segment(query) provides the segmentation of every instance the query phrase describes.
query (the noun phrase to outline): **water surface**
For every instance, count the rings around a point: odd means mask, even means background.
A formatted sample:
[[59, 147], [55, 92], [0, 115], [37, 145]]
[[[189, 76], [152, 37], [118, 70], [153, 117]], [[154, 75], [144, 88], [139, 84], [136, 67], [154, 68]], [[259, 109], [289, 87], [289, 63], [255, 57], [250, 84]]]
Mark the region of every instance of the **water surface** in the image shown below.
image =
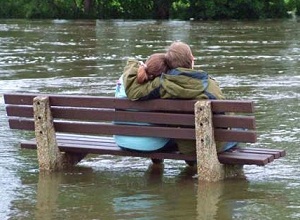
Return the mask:
[[245, 166], [245, 179], [229, 180], [212, 184], [199, 184], [193, 177], [195, 170], [187, 167], [183, 162], [166, 160], [163, 167], [152, 166], [148, 159], [106, 156], [91, 156], [82, 161], [74, 170], [48, 175], [39, 174], [35, 151], [21, 150], [17, 142], [33, 135], [24, 132], [9, 130], [5, 113], [3, 97], [0, 95], [0, 196], [0, 219], [155, 219], [300, 219], [300, 194], [299, 140], [300, 48], [300, 23], [293, 20], [274, 20], [246, 22], [232, 21], [214, 22], [165, 21], [81, 20], [77, 21], [61, 20], [0, 20], [0, 94], [11, 92], [37, 92], [63, 94], [81, 94], [113, 96], [115, 83], [122, 71], [128, 57], [135, 57], [144, 61], [150, 53], [161, 52], [174, 40], [181, 40], [190, 44], [196, 59], [196, 68], [205, 70], [218, 81], [227, 97], [234, 99], [250, 99], [255, 101], [259, 140], [253, 147], [286, 149], [287, 156], [264, 167]]

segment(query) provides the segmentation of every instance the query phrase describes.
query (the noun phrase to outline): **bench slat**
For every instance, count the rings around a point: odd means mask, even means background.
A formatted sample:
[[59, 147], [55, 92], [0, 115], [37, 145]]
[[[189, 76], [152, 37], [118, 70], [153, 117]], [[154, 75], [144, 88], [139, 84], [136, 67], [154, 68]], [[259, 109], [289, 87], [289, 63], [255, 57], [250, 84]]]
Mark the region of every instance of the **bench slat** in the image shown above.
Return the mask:
[[237, 128], [254, 129], [256, 128], [255, 117], [256, 116], [244, 116], [226, 115], [218, 115], [214, 114], [213, 117], [213, 126], [216, 127], [224, 127]]
[[[175, 100], [162, 100], [158, 99], [154, 100], [150, 100], [145, 102], [141, 101], [137, 102], [133, 102], [126, 99], [116, 99], [113, 97], [87, 96], [82, 95], [78, 96], [74, 95], [68, 95], [67, 97], [62, 95], [55, 95], [45, 94], [45, 96], [50, 97], [51, 106], [62, 106], [77, 107], [100, 108], [107, 108], [130, 109], [140, 109], [138, 110], [146, 109], [154, 111], [157, 110], [169, 110], [185, 112], [184, 111], [190, 112], [194, 105], [197, 100], [189, 100], [183, 104]], [[33, 98], [36, 97], [36, 94], [19, 94], [4, 94], [4, 99], [6, 104], [33, 105]], [[41, 93], [40, 96], [44, 96]]]
[[35, 130], [34, 119], [30, 119], [14, 118], [9, 118], [8, 121], [10, 129], [17, 129], [24, 130], [33, 131]]
[[[72, 122], [54, 121], [54, 127], [57, 132], [76, 133], [100, 135], [114, 135], [112, 134], [126, 135], [147, 136], [151, 137], [152, 136], [181, 139], [190, 139], [195, 140], [195, 132], [194, 128], [188, 128], [166, 127], [149, 126], [129, 125], [118, 125], [108, 124], [94, 123]], [[256, 142], [256, 134], [254, 131], [234, 130], [219, 129], [215, 129], [215, 140], [220, 141]], [[9, 125], [11, 129], [34, 130], [34, 123], [33, 119], [19, 119], [9, 118]]]
[[[158, 124], [162, 124], [187, 125], [194, 126], [195, 118], [193, 114], [166, 113], [156, 112], [145, 112], [123, 111], [116, 111], [113, 109], [104, 109], [70, 108], [56, 107], [52, 107], [51, 110], [53, 118], [66, 119], [76, 120], [91, 121], [111, 121], [134, 122], [141, 122]], [[14, 106], [10, 105], [6, 107], [8, 117], [9, 116], [28, 117], [33, 117], [33, 110], [32, 106]]]
[[[80, 135], [64, 134], [58, 133], [57, 135], [57, 139], [61, 141], [65, 141], [71, 143], [75, 143], [79, 141], [84, 143], [85, 142], [86, 142], [91, 145], [97, 146], [100, 142], [102, 142], [115, 145], [115, 141], [112, 137], [98, 136], [86, 136]], [[284, 150], [271, 149], [265, 148], [241, 147], [243, 148], [237, 147], [231, 150], [232, 151], [236, 151], [244, 153], [265, 154], [269, 154], [273, 155], [275, 159], [277, 159], [281, 157], [284, 157], [286, 153], [285, 152]]]
[[278, 159], [280, 156], [280, 152], [273, 152], [267, 151], [263, 151], [252, 149], [240, 149], [239, 152], [248, 153], [263, 154], [267, 154], [271, 155], [270, 154], [274, 156], [275, 159]]
[[33, 118], [33, 106], [23, 105], [6, 105], [6, 112], [7, 116], [26, 117]]
[[275, 149], [259, 148], [254, 148], [248, 147], [244, 149], [243, 148], [239, 149], [240, 152], [259, 153], [265, 154], [265, 153], [269, 154], [273, 154], [275, 158], [275, 159], [286, 156], [286, 152], [285, 150]]
[[[114, 142], [113, 138], [105, 137], [98, 137], [75, 135], [59, 134], [57, 139], [60, 150], [66, 152], [78, 152], [95, 154], [99, 154], [101, 155], [105, 154], [123, 156], [130, 156], [151, 158], [162, 159], [173, 159], [191, 161], [195, 161], [196, 157], [194, 156], [178, 154], [170, 153], [143, 153], [137, 152], [125, 151], [119, 148]], [[273, 160], [273, 155], [263, 155], [252, 153], [252, 154], [240, 152], [241, 148], [236, 152], [226, 152], [218, 155], [219, 161], [225, 164], [236, 164], [261, 165], [265, 165]], [[34, 139], [27, 141], [21, 141], [21, 148], [36, 149], [36, 143]]]
[[[90, 121], [112, 121], [135, 122], [141, 122], [158, 124], [179, 125], [185, 125], [194, 126], [195, 120], [194, 114], [184, 114], [164, 112], [165, 113], [157, 112], [144, 112], [122, 111], [116, 111], [113, 109], [69, 108], [56, 107], [52, 107], [51, 110], [54, 118], [66, 119]], [[220, 115], [213, 115], [213, 123], [214, 127], [229, 127], [234, 128], [255, 129], [255, 117], [253, 116]], [[32, 106], [20, 106], [8, 105], [6, 108], [8, 116], [29, 117], [33, 117], [33, 110]]]
[[113, 137], [109, 136], [100, 136], [86, 135], [74, 134], [58, 133], [57, 131], [56, 135], [57, 139], [64, 140], [80, 140], [85, 141], [102, 142], [115, 142]]
[[254, 102], [252, 101], [248, 101], [230, 100], [231, 101], [225, 100], [213, 100], [212, 103], [212, 111], [215, 112], [231, 112], [250, 113], [254, 113]]
[[255, 143], [257, 140], [257, 135], [255, 131], [249, 130], [234, 130], [218, 129], [214, 129], [215, 140], [220, 141], [232, 141], [243, 142]]
[[[149, 152], [145, 153], [137, 152], [127, 151], [120, 149], [117, 145], [108, 147], [107, 145], [99, 146], [96, 147], [92, 145], [89, 146], [78, 143], [76, 144], [68, 144], [60, 142], [58, 142], [58, 146], [61, 151], [63, 152], [84, 153], [97, 154], [102, 155], [109, 154], [107, 155], [127, 156], [140, 157], [156, 159], [170, 159], [181, 160], [194, 161], [195, 157], [194, 156], [178, 154], [174, 153], [167, 153]], [[31, 149], [36, 149], [36, 145], [35, 141], [31, 140], [32, 141], [23, 141], [21, 142], [21, 146], [22, 148]]]
[[[92, 123], [74, 122], [70, 122], [54, 121], [54, 125], [55, 131], [60, 132], [85, 134], [104, 135], [112, 135], [116, 134], [123, 135], [131, 135], [133, 134], [137, 136], [153, 136], [169, 138], [190, 139], [195, 139], [195, 132], [193, 128], [180, 128], [180, 132], [177, 132], [179, 128], [173, 127], [163, 127], [149, 126], [127, 125], [118, 125], [108, 124]], [[34, 130], [34, 121], [31, 119], [9, 119], [9, 124], [12, 129]]]
[[[86, 96], [79, 95], [81, 96], [70, 95], [66, 96], [60, 95], [52, 95], [46, 94], [44, 95], [50, 97], [51, 106], [62, 106], [77, 107], [100, 108], [107, 108], [130, 109], [137, 109], [141, 110], [145, 109], [153, 111], [161, 110], [165, 110], [183, 112], [193, 112], [194, 105], [198, 100], [185, 100], [184, 104], [181, 100], [159, 99], [144, 101], [132, 101], [125, 99], [116, 99], [112, 97]], [[217, 112], [233, 112], [254, 113], [254, 105], [253, 101], [225, 100], [211, 100], [212, 104], [212, 111]], [[33, 105], [33, 98], [36, 97], [36, 94], [4, 94], [4, 99], [6, 104], [10, 104]], [[40, 96], [44, 96], [41, 93]]]
[[218, 155], [219, 161], [222, 161], [222, 163], [229, 164], [249, 164], [247, 165], [254, 164], [260, 165], [262, 166], [273, 161], [274, 160], [274, 156], [270, 154], [271, 155], [265, 154], [257, 154], [251, 153], [233, 152], [225, 152], [223, 153]]

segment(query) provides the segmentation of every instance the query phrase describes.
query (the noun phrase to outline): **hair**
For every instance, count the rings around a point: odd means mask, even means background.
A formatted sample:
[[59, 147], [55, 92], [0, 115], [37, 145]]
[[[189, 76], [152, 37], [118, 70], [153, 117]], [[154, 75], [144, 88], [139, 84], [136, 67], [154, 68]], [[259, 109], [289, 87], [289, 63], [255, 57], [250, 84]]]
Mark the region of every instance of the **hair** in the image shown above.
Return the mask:
[[142, 84], [156, 77], [161, 75], [162, 73], [166, 73], [168, 69], [168, 67], [165, 61], [165, 54], [163, 53], [155, 53], [151, 55], [150, 56], [145, 62], [145, 64], [140, 65], [138, 69], [137, 79], [138, 83]]
[[165, 56], [166, 58], [166, 62], [170, 69], [179, 68], [177, 67], [189, 68], [193, 68], [193, 57], [192, 52], [189, 46], [185, 43], [176, 41], [177, 42], [173, 42], [168, 49]]

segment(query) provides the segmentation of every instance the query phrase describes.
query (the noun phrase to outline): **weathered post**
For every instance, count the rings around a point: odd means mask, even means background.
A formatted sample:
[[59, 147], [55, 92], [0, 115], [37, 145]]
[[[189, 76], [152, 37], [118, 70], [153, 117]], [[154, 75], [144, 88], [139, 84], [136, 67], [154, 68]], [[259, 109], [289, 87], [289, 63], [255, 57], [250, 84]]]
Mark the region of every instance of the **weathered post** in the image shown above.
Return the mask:
[[214, 132], [212, 119], [213, 115], [211, 109], [211, 101], [203, 100], [199, 101], [195, 104], [195, 119], [196, 141], [197, 163], [198, 180], [200, 181], [215, 182], [227, 178], [237, 177], [244, 178], [243, 165], [232, 165], [226, 164], [226, 165], [219, 163], [214, 135]]
[[224, 165], [220, 164], [217, 155], [216, 145], [214, 137], [214, 133], [212, 121], [211, 101], [204, 101], [200, 100], [195, 105], [195, 120], [196, 144], [197, 160], [197, 164], [198, 180], [201, 181], [215, 182], [224, 179], [225, 173]]
[[49, 103], [49, 97], [35, 97], [33, 101], [34, 116], [35, 124], [35, 134], [37, 146], [37, 151], [39, 166], [40, 170], [53, 171], [60, 170], [62, 165], [62, 160], [61, 155], [57, 146], [56, 134], [54, 129], [52, 116]]
[[82, 153], [61, 153], [58, 147], [57, 142], [50, 105], [49, 101], [49, 97], [35, 97], [33, 100], [33, 104], [35, 127], [35, 134], [37, 146], [37, 153], [38, 157], [39, 167], [41, 171], [47, 171], [51, 172], [61, 170], [65, 168], [71, 167], [82, 159], [83, 159], [86, 154]]

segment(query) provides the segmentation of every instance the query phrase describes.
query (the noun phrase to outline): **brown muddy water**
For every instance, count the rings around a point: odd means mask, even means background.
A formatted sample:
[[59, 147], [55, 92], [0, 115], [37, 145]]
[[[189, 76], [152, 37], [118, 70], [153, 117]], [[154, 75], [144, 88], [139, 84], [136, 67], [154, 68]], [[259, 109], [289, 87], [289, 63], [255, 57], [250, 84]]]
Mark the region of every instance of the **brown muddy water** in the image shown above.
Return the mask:
[[82, 20], [78, 21], [60, 20], [0, 20], [0, 94], [11, 92], [33, 92], [65, 94], [114, 95], [115, 83], [120, 75], [128, 57], [135, 57], [144, 61], [150, 53], [163, 51], [173, 40], [181, 40], [190, 44], [196, 59], [196, 68], [205, 70], [218, 81], [227, 97], [233, 99], [250, 99], [255, 101], [259, 141], [253, 147], [280, 148], [287, 150], [287, 156], [264, 167], [245, 166], [245, 179], [228, 180], [212, 184], [200, 184], [192, 177], [196, 172], [182, 162], [167, 160], [163, 167], [154, 167], [148, 159], [105, 156], [91, 156], [82, 161], [74, 170], [48, 175], [40, 175], [35, 151], [20, 149], [18, 142], [31, 136], [31, 134], [8, 129], [2, 94], [0, 101], [0, 219], [81, 219], [137, 219], [141, 220], [164, 219], [218, 219], [222, 220], [231, 219], [300, 219], [300, 137], [299, 114], [300, 78], [300, 24], [297, 20], [235, 21], [213, 22], [166, 21]]

